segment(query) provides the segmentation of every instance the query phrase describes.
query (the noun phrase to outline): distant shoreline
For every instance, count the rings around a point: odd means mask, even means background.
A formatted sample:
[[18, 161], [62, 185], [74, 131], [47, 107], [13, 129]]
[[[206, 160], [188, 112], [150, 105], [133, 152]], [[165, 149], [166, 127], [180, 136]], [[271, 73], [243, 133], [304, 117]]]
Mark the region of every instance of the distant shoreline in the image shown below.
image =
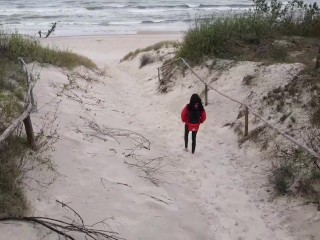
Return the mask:
[[[50, 39], [69, 38], [83, 38], [102, 37], [121, 37], [130, 36], [149, 35], [183, 35], [185, 31], [139, 31], [135, 33], [131, 33], [107, 34], [108, 33], [102, 34], [91, 34], [71, 35], [53, 35], [48, 38], [38, 38], [41, 39], [47, 39], [52, 38]], [[27, 35], [32, 37], [34, 37], [31, 35]]]

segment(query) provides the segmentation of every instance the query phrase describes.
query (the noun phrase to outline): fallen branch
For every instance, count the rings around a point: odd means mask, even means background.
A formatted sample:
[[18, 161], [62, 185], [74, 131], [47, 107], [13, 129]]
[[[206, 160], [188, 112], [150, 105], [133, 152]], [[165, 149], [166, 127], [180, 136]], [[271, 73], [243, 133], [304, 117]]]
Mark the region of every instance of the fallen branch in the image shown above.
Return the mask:
[[52, 33], [54, 32], [56, 28], [57, 22], [54, 22], [52, 25], [51, 29], [49, 30], [48, 31], [47, 36], [46, 34], [45, 38], [48, 38], [51, 34]]
[[[166, 167], [163, 163], [164, 157], [159, 157], [150, 159], [146, 158], [142, 158], [134, 153], [140, 149], [145, 149], [150, 150], [150, 141], [140, 134], [136, 132], [130, 130], [102, 127], [101, 128], [95, 120], [90, 120], [84, 119], [88, 121], [87, 122], [87, 126], [94, 131], [84, 132], [83, 130], [77, 129], [77, 132], [83, 133], [86, 137], [95, 138], [106, 142], [111, 138], [120, 144], [119, 137], [124, 137], [128, 138], [134, 142], [133, 148], [129, 149], [129, 153], [123, 153], [126, 158], [128, 158], [124, 161], [129, 167], [133, 167], [144, 174], [140, 177], [147, 179], [152, 183], [158, 187], [161, 181], [158, 176], [163, 173], [162, 168]], [[132, 187], [128, 185], [120, 183], [114, 183], [117, 184]], [[103, 183], [103, 179], [101, 179], [102, 185]], [[115, 151], [114, 149], [109, 149]]]
[[132, 160], [130, 161], [126, 160], [125, 162], [129, 167], [133, 167], [144, 174], [144, 176], [139, 176], [148, 180], [152, 183], [157, 186], [159, 186], [159, 183], [162, 182], [159, 178], [159, 176], [163, 173], [162, 168], [166, 167], [163, 163], [164, 158], [162, 157], [155, 158], [151, 159], [138, 159], [135, 154], [131, 154], [133, 155], [130, 155]]
[[167, 205], [169, 205], [171, 204], [161, 199], [147, 194], [143, 193], [140, 194], [143, 195], [144, 195], [149, 197], [159, 202], [164, 203]]
[[144, 148], [145, 149], [150, 150], [150, 145], [151, 145], [150, 141], [140, 134], [136, 132], [124, 129], [111, 128], [105, 127], [103, 128], [98, 125], [98, 123], [94, 120], [89, 121], [90, 120], [84, 119], [88, 121], [86, 125], [94, 132], [88, 132], [86, 133], [79, 129], [77, 129], [77, 131], [82, 133], [87, 137], [93, 137], [101, 140], [107, 142], [110, 138], [114, 140], [119, 144], [120, 144], [119, 137], [125, 137], [130, 139], [136, 144], [135, 146], [140, 148]]
[[130, 188], [131, 188], [133, 187], [127, 184], [118, 182], [114, 182], [104, 178], [101, 178], [101, 182], [104, 186], [103, 181], [107, 181], [113, 184], [126, 186]]
[[89, 239], [87, 237], [94, 240], [101, 240], [105, 239], [118, 240], [125, 240], [120, 237], [118, 233], [111, 231], [101, 230], [93, 228], [92, 227], [98, 224], [106, 224], [105, 220], [99, 222], [90, 226], [85, 225], [82, 218], [76, 211], [66, 204], [58, 200], [55, 200], [63, 206], [61, 207], [66, 207], [74, 213], [81, 221], [81, 225], [77, 224], [73, 221], [70, 223], [63, 221], [51, 218], [43, 217], [4, 217], [0, 218], [0, 222], [16, 221], [25, 222], [29, 222], [36, 223], [43, 226], [47, 228], [58, 235], [71, 240], [77, 240], [70, 233], [80, 233], [84, 235], [85, 239]]
[[81, 221], [83, 226], [84, 226], [84, 222], [82, 218], [79, 214], [66, 204], [58, 200], [56, 200], [56, 202], [61, 204], [63, 208], [66, 207], [76, 214], [79, 218]]

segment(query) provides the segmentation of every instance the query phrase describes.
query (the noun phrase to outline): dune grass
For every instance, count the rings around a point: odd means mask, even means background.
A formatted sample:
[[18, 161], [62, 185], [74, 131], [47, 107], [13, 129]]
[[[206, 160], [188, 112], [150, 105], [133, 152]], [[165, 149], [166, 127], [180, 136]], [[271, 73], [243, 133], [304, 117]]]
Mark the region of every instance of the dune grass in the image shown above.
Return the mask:
[[4, 150], [0, 150], [0, 215], [9, 216], [20, 216], [24, 214], [27, 210], [28, 204], [21, 185], [22, 176], [20, 166], [19, 160], [24, 153], [27, 147], [26, 139], [19, 137], [11, 137], [7, 142]]
[[27, 62], [32, 62], [36, 61], [42, 64], [51, 64], [55, 66], [70, 69], [72, 69], [78, 66], [83, 66], [91, 69], [96, 67], [95, 63], [86, 57], [73, 53], [70, 51], [65, 51], [57, 49], [53, 49], [48, 47], [43, 47], [36, 39], [28, 37], [23, 36], [18, 34], [14, 34], [8, 35], [4, 33], [0, 33], [0, 47], [1, 59], [4, 59], [16, 62], [18, 57], [22, 57]]
[[[191, 62], [198, 63], [202, 62], [205, 58], [210, 57], [246, 59], [252, 55], [256, 51], [255, 57], [259, 57], [260, 52], [264, 52], [269, 54], [267, 57], [280, 61], [284, 61], [286, 53], [283, 46], [277, 46], [273, 44], [274, 40], [282, 39], [283, 37], [296, 36], [320, 38], [320, 10], [316, 3], [312, 5], [307, 5], [300, 1], [294, 1], [284, 5], [277, 0], [272, 0], [270, 5], [264, 0], [255, 0], [253, 9], [245, 13], [222, 18], [218, 17], [202, 18], [196, 19], [192, 27], [186, 33], [177, 55], [186, 59]], [[263, 54], [264, 58], [267, 56]]]
[[152, 50], [157, 51], [163, 47], [177, 47], [178, 45], [178, 43], [173, 41], [162, 41], [160, 42], [142, 49], [137, 49], [134, 51], [129, 53], [123, 57], [120, 61], [121, 62], [133, 59], [135, 57], [140, 53], [145, 52], [151, 51]]
[[26, 76], [21, 66], [21, 62], [17, 58], [21, 57], [28, 63], [33, 62], [37, 62], [41, 64], [51, 64], [55, 66], [65, 68], [70, 70], [78, 66], [83, 66], [89, 68], [89, 69], [96, 68], [96, 65], [89, 59], [83, 56], [78, 55], [69, 51], [64, 51], [57, 49], [52, 49], [48, 47], [43, 47], [36, 39], [16, 34], [7, 34], [3, 32], [0, 32], [0, 108], [1, 112], [0, 121], [0, 128], [5, 128], [7, 124], [10, 124], [12, 118], [21, 112], [21, 108], [24, 104], [26, 91], [27, 91], [26, 80]]

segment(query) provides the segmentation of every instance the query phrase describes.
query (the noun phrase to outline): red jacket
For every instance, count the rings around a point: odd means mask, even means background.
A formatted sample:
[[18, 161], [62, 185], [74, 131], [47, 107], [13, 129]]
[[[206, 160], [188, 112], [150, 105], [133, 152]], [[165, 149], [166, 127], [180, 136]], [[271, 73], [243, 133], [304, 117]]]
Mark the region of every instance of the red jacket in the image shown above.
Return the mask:
[[198, 131], [200, 124], [204, 122], [206, 119], [206, 113], [204, 109], [201, 113], [200, 122], [201, 123], [195, 124], [193, 124], [189, 122], [189, 116], [188, 103], [184, 108], [181, 113], [181, 117], [182, 121], [183, 122], [187, 124], [189, 131]]

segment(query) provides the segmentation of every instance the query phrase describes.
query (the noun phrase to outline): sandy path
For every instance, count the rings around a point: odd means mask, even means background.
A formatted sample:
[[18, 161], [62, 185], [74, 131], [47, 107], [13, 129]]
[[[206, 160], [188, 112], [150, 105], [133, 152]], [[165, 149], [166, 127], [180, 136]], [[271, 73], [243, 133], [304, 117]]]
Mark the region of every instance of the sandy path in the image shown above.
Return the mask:
[[[214, 119], [223, 105], [207, 107], [209, 119], [199, 132], [197, 150], [194, 156], [187, 152], [183, 152], [183, 126], [180, 121], [180, 110], [165, 103], [161, 105], [161, 99], [167, 96], [155, 96], [153, 90], [148, 94], [139, 79], [134, 79], [134, 72], [127, 74], [128, 66], [113, 66], [112, 78], [125, 81], [123, 92], [127, 93], [130, 99], [140, 99], [139, 112], [153, 112], [147, 116], [141, 113], [134, 117], [135, 121], [141, 122], [141, 127], [153, 140], [156, 147], [170, 159], [174, 162], [175, 172], [173, 178], [176, 185], [172, 183], [165, 185], [166, 190], [172, 194], [183, 191], [186, 198], [190, 198], [197, 203], [195, 207], [200, 209], [203, 223], [210, 226], [206, 239], [292, 239], [278, 223], [278, 212], [272, 203], [268, 203], [268, 193], [261, 187], [265, 179], [260, 174], [261, 169], [254, 171], [259, 165], [258, 152], [252, 151], [246, 152], [237, 148], [236, 136], [227, 128], [221, 128], [221, 124], [215, 124]], [[212, 96], [215, 102], [226, 101], [218, 96]]]
[[[33, 191], [29, 192], [29, 197], [34, 207], [34, 214], [55, 217], [65, 216], [65, 211], [55, 203], [56, 199], [70, 203], [90, 224], [113, 215], [117, 220], [109, 222], [113, 230], [117, 230], [128, 240], [166, 239], [211, 240], [218, 239], [293, 239], [287, 232], [286, 226], [281, 226], [280, 209], [269, 201], [265, 186], [265, 177], [261, 176], [261, 162], [255, 150], [238, 150], [236, 137], [230, 129], [222, 127], [221, 123], [231, 117], [222, 115], [226, 107], [235, 108], [216, 95], [210, 96], [212, 105], [207, 106], [208, 120], [202, 127], [198, 136], [198, 144], [195, 155], [183, 151], [183, 125], [180, 121], [180, 111], [189, 98], [191, 90], [179, 89], [166, 96], [155, 94], [155, 81], [145, 81], [148, 76], [153, 77], [156, 72], [155, 66], [151, 66], [147, 72], [139, 71], [134, 63], [119, 64], [119, 60], [125, 53], [138, 47], [143, 47], [166, 38], [166, 36], [153, 37], [139, 41], [135, 37], [117, 40], [117, 49], [110, 45], [115, 39], [85, 39], [79, 40], [59, 39], [54, 43], [59, 46], [65, 46], [79, 53], [86, 54], [98, 63], [101, 67], [107, 66], [107, 76], [102, 83], [93, 83], [89, 93], [83, 94], [83, 98], [90, 102], [90, 96], [95, 96], [101, 100], [99, 104], [82, 106], [65, 97], [59, 107], [60, 140], [57, 144], [53, 158], [59, 174], [55, 183], [48, 189], [43, 189], [40, 193]], [[87, 130], [85, 119], [94, 119], [100, 126], [125, 129], [138, 132], [151, 141], [151, 151], [140, 150], [138, 154], [147, 158], [164, 157], [165, 170], [159, 177], [162, 181], [158, 187], [141, 177], [141, 173], [125, 164], [126, 159], [123, 154], [133, 144], [125, 139], [120, 139], [120, 145], [113, 141], [104, 142], [98, 139], [88, 139], [76, 129]], [[54, 82], [61, 85], [67, 82], [66, 76], [58, 70], [50, 68], [42, 71], [41, 80], [37, 86], [36, 93], [39, 106], [49, 102], [56, 94], [50, 83]], [[10, 226], [0, 228], [5, 234], [0, 234], [0, 239], [7, 239], [15, 232], [16, 239], [26, 236], [33, 240], [35, 235], [39, 238], [45, 232], [35, 233], [34, 229], [21, 226], [19, 230]], [[48, 107], [35, 114], [35, 118], [55, 109], [57, 102], [52, 102]], [[113, 182], [121, 182], [131, 186], [118, 185]], [[101, 178], [108, 179], [102, 185]], [[47, 239], [57, 239], [53, 236]]]

